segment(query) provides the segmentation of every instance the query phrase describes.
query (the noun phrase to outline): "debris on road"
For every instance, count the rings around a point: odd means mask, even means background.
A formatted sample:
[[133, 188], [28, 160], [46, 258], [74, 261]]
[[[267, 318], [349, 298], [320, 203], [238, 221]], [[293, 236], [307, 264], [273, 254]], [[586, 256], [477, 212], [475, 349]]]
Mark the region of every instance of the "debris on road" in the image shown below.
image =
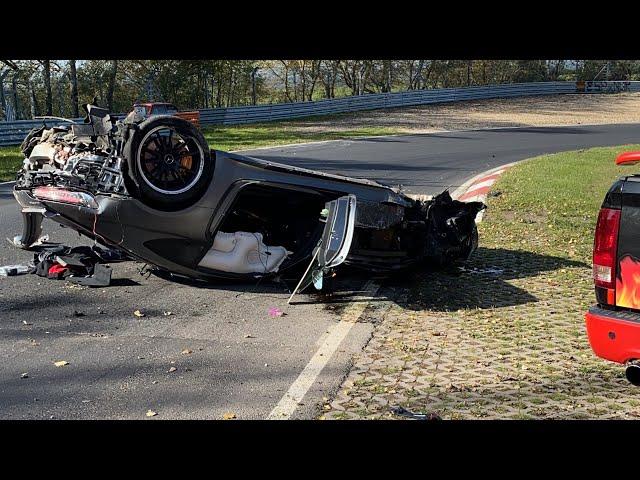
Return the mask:
[[22, 380], [23, 379], [29, 378], [29, 377], [28, 373], [22, 373], [21, 376]]
[[38, 248], [29, 267], [29, 272], [48, 279], [63, 279], [80, 286], [97, 287], [110, 286], [112, 272], [110, 267], [103, 263], [123, 261], [126, 257], [121, 252], [110, 249], [102, 248], [96, 245], [90, 247], [86, 246], [69, 247], [61, 244], [56, 244]]
[[163, 311], [163, 316], [170, 316], [174, 315], [174, 313], [170, 311]]
[[177, 368], [173, 366], [172, 367], [171, 366], [167, 372], [168, 373], [172, 373], [178, 370], [177, 369]]
[[[6, 239], [10, 244], [19, 248], [25, 247], [22, 241], [22, 237], [18, 235], [11, 239], [8, 238]], [[49, 239], [49, 235], [43, 235], [34, 242], [30, 247], [36, 247], [44, 245], [48, 243]]]
[[231, 412], [226, 412], [228, 413], [224, 413], [222, 417], [223, 417], [224, 420], [230, 420], [235, 419], [237, 418], [236, 414]]
[[7, 277], [12, 276], [16, 276], [28, 273], [30, 269], [28, 265], [8, 265], [0, 267], [0, 276]]
[[400, 406], [396, 407], [392, 407], [391, 410], [392, 413], [398, 416], [401, 416], [418, 420], [441, 420], [441, 417], [435, 413], [415, 413], [408, 410]]
[[70, 364], [68, 363], [70, 362], [63, 360], [59, 360], [61, 361], [55, 361], [54, 364], [57, 367], [62, 367]]
[[188, 355], [192, 353], [193, 353], [191, 349], [185, 349], [181, 351], [181, 354], [184, 355]]
[[145, 314], [139, 310], [135, 310], [133, 313], [135, 316], [141, 318], [141, 317], [145, 317]]
[[280, 317], [286, 314], [280, 309], [276, 307], [271, 307], [268, 312], [269, 316], [274, 317]]
[[474, 268], [469, 268], [462, 266], [458, 267], [459, 272], [474, 274], [502, 275], [504, 273], [504, 269], [494, 267], [480, 268], [472, 267]]
[[146, 413], [146, 417], [153, 417], [158, 415], [158, 413], [152, 410], [148, 410]]

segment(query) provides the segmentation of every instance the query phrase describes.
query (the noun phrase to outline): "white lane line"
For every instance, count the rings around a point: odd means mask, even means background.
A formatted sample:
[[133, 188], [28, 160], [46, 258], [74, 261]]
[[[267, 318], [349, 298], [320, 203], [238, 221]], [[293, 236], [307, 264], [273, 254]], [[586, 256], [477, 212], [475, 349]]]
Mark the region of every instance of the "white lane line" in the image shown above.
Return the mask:
[[348, 306], [340, 321], [331, 328], [319, 348], [297, 378], [267, 417], [268, 420], [285, 420], [290, 418], [323, 369], [332, 357], [341, 343], [351, 330], [366, 308], [370, 299], [374, 297], [380, 287], [375, 281], [371, 280], [365, 284], [363, 293], [367, 297], [362, 300], [354, 302]]

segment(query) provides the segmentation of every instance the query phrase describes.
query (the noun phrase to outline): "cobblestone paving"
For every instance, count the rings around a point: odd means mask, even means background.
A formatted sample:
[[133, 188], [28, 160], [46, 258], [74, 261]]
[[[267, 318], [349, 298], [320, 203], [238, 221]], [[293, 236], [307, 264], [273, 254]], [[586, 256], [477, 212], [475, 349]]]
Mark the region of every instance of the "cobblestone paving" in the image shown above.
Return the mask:
[[376, 419], [399, 418], [390, 412], [391, 407], [400, 406], [417, 413], [436, 413], [444, 419], [541, 419], [634, 418], [640, 416], [640, 388], [633, 387], [624, 379], [623, 367], [599, 359], [592, 354], [586, 335], [583, 314], [593, 300], [590, 266], [581, 262], [524, 251], [481, 247], [471, 262], [462, 269], [422, 274], [406, 284], [388, 287], [384, 293], [395, 300], [389, 307], [371, 311], [365, 320], [379, 323], [370, 342], [355, 362], [334, 400], [325, 404], [322, 419]]

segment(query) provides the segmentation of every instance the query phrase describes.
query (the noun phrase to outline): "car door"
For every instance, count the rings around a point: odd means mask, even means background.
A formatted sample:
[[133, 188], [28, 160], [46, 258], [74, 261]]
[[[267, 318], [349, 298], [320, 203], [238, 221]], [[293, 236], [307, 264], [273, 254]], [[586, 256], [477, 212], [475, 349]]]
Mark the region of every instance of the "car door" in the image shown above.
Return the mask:
[[347, 257], [350, 250], [354, 232], [356, 216], [356, 195], [347, 195], [327, 203], [325, 207], [326, 217], [326, 224], [319, 242], [313, 253], [311, 261], [300, 281], [288, 301], [290, 303], [295, 294], [304, 290], [313, 284], [318, 291], [323, 288], [325, 274], [329, 273], [331, 269], [343, 263]]

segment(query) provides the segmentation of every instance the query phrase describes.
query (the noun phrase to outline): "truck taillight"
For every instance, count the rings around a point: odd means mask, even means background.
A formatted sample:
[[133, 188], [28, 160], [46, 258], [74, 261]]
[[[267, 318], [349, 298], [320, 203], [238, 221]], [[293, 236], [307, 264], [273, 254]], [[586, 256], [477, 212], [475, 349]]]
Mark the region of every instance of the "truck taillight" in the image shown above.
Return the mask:
[[74, 204], [89, 208], [95, 209], [99, 208], [93, 196], [84, 192], [73, 191], [52, 187], [36, 187], [33, 191], [34, 196], [39, 199], [62, 203]]
[[602, 208], [599, 213], [595, 234], [593, 254], [593, 271], [594, 283], [598, 287], [614, 290], [615, 286], [617, 251], [617, 245], [621, 211], [616, 209]]

